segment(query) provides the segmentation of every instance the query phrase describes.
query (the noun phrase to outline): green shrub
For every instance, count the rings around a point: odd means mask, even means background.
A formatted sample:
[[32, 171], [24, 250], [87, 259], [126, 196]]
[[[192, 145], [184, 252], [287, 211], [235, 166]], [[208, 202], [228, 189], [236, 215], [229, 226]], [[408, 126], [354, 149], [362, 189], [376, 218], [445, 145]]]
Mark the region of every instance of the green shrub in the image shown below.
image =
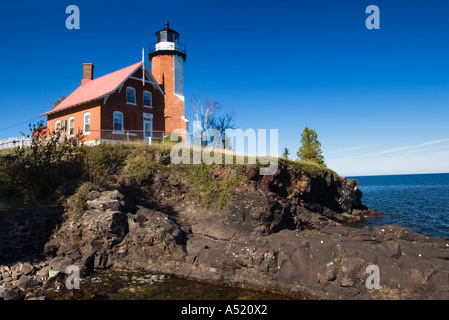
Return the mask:
[[32, 143], [30, 147], [21, 148], [17, 147], [6, 152], [2, 152], [0, 162], [0, 202], [5, 206], [12, 206], [31, 205], [55, 202], [59, 199], [60, 195], [66, 192], [71, 180], [75, 179], [79, 175], [80, 163], [80, 155], [79, 150], [71, 141], [65, 140], [60, 140], [58, 136], [53, 136], [48, 139], [38, 136], [32, 136]]
[[158, 164], [154, 159], [154, 154], [150, 153], [145, 153], [143, 154], [131, 154], [126, 158], [125, 163], [124, 170], [127, 176], [134, 179], [140, 183], [147, 179], [153, 171], [157, 170]]
[[201, 201], [206, 208], [210, 206], [215, 194], [218, 196], [218, 205], [220, 209], [223, 209], [227, 203], [229, 195], [233, 188], [237, 187], [239, 185], [239, 181], [238, 177], [231, 177], [220, 181], [212, 179], [212, 173], [217, 166], [215, 165], [210, 165], [203, 164], [199, 165], [187, 165], [183, 167], [183, 171], [187, 175], [188, 187], [191, 193], [200, 201]]
[[93, 188], [92, 184], [90, 182], [86, 182], [79, 186], [74, 194], [69, 197], [73, 205], [73, 209], [74, 219], [76, 221], [84, 214], [85, 210], [84, 204], [87, 199], [88, 194]]
[[226, 206], [230, 192], [239, 185], [239, 180], [235, 177], [227, 179], [221, 181], [222, 190], [219, 197], [219, 205], [220, 209], [222, 209]]
[[216, 191], [217, 187], [210, 177], [212, 171], [211, 168], [213, 166], [209, 166], [202, 164], [198, 165], [186, 165], [178, 166], [178, 168], [183, 169], [184, 173], [187, 176], [188, 186], [192, 194], [197, 197], [198, 201], [203, 201], [204, 206], [209, 208], [213, 193]]
[[82, 147], [84, 151], [83, 161], [84, 163], [84, 172], [88, 180], [95, 186], [103, 187], [107, 186], [112, 176], [119, 174], [124, 165], [128, 152], [128, 146], [121, 144], [102, 144], [92, 147]]

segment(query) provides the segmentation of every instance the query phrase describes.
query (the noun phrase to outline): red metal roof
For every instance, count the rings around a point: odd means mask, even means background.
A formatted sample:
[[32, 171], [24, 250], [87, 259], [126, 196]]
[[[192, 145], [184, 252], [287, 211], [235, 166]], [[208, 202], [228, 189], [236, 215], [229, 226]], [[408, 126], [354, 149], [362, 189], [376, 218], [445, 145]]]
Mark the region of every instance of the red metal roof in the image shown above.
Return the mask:
[[58, 105], [51, 110], [41, 115], [43, 116], [65, 109], [90, 101], [101, 98], [113, 92], [130, 76], [142, 65], [142, 61], [106, 75], [93, 80], [89, 80], [83, 84], [74, 91]]

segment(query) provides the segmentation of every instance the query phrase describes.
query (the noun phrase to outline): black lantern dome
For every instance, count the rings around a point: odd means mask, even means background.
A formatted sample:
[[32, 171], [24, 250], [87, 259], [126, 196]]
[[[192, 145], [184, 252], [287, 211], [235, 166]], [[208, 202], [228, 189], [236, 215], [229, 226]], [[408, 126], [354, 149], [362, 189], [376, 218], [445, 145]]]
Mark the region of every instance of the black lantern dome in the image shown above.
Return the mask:
[[186, 58], [186, 52], [184, 44], [179, 43], [179, 33], [169, 27], [169, 22], [166, 22], [165, 28], [160, 30], [155, 33], [156, 39], [156, 43], [150, 45], [150, 50], [149, 57], [150, 61], [154, 56], [161, 55], [174, 55], [172, 54], [180, 55], [185, 62]]

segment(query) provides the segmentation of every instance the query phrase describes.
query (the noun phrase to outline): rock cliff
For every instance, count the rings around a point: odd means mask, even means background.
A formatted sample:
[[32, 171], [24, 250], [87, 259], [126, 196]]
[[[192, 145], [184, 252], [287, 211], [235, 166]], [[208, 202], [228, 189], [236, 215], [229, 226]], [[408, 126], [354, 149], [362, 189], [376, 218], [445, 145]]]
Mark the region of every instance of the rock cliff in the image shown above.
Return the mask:
[[[415, 233], [408, 229], [396, 226], [370, 228], [357, 225], [360, 220], [379, 216], [379, 212], [366, 208], [362, 203], [362, 194], [355, 180], [343, 179], [331, 171], [311, 172], [282, 165], [273, 176], [261, 176], [257, 166], [245, 166], [244, 170], [231, 166], [216, 166], [205, 172], [207, 181], [217, 182], [210, 188], [202, 188], [176, 172], [154, 170], [139, 181], [126, 177], [118, 177], [115, 184], [116, 190], [108, 191], [91, 190], [84, 199], [81, 213], [72, 199], [68, 200], [64, 221], [45, 246], [43, 263], [33, 265], [33, 271], [16, 280], [9, 279], [8, 290], [0, 291], [0, 297], [21, 297], [19, 282], [32, 281], [43, 284], [51, 274], [63, 273], [68, 265], [77, 264], [85, 274], [93, 270], [110, 268], [139, 270], [178, 275], [198, 280], [238, 285], [259, 289], [279, 291], [297, 298], [332, 299], [412, 299], [416, 298], [449, 299], [449, 241]], [[367, 267], [375, 265], [380, 269], [380, 289], [369, 289], [366, 284], [368, 279]]]

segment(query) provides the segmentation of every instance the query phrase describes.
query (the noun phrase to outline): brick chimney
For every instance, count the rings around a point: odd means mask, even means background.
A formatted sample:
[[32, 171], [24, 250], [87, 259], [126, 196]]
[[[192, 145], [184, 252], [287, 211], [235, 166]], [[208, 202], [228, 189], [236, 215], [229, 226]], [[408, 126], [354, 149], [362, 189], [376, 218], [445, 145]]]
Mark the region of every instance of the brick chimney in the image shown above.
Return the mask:
[[82, 85], [83, 85], [93, 80], [94, 72], [94, 65], [91, 63], [83, 63], [83, 72]]

